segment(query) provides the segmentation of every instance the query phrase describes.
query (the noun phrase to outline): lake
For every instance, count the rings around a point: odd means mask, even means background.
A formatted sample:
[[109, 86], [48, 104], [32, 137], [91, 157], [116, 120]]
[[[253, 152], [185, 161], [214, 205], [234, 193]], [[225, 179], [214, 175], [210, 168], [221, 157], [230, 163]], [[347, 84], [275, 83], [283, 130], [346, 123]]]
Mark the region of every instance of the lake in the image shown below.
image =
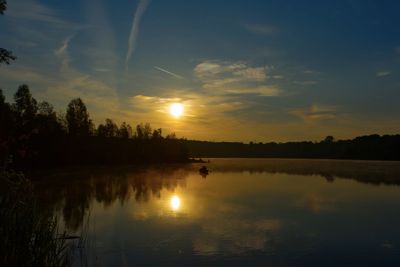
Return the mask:
[[[51, 211], [59, 218], [60, 229], [65, 229], [71, 235], [82, 235], [82, 244], [76, 244], [75, 259], [77, 266], [82, 262], [98, 266], [139, 266], [143, 265], [172, 266], [383, 266], [400, 266], [400, 162], [319, 160], [251, 159], [210, 159], [210, 164], [163, 165], [144, 167], [110, 167], [78, 168], [48, 173], [35, 174], [34, 186], [42, 207]], [[206, 165], [211, 171], [207, 176], [201, 175], [198, 170], [202, 165]]]

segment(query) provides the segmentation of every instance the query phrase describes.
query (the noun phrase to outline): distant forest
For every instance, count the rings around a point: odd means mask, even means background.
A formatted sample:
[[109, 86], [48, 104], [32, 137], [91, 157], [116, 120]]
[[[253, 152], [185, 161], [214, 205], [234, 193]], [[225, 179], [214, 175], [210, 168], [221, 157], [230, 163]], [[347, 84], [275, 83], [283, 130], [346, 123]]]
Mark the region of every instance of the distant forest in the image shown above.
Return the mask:
[[79, 98], [73, 99], [69, 102], [65, 114], [55, 112], [53, 106], [47, 102], [38, 102], [32, 95], [27, 85], [21, 85], [14, 95], [14, 103], [7, 103], [0, 88], [0, 161], [3, 167], [31, 168], [78, 164], [110, 164], [117, 163], [121, 164], [143, 162], [149, 163], [156, 162], [183, 162], [188, 161], [188, 151], [182, 139], [177, 139], [174, 133], [164, 137], [161, 129], [152, 129], [149, 123], [139, 124], [133, 129], [128, 123], [124, 122], [119, 126], [111, 119], [107, 119], [101, 124], [96, 127], [90, 118], [89, 113], [83, 101]]
[[331, 159], [347, 159], [370, 160], [400, 160], [400, 135], [375, 135], [362, 136], [349, 140], [335, 140], [333, 136], [328, 136], [323, 140], [319, 142], [313, 142], [309, 141], [278, 143], [273, 142], [265, 143], [253, 143], [247, 144], [236, 142], [212, 142], [191, 140], [186, 142], [189, 152], [192, 157], [232, 157], [255, 158], [308, 158]]

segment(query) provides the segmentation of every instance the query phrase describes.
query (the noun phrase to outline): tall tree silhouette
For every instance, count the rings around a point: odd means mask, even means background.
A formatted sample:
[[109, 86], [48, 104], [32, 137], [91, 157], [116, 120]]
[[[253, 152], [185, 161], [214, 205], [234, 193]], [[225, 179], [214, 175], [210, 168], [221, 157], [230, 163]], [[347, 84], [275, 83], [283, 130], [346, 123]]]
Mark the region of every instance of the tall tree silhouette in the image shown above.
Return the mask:
[[64, 133], [62, 124], [57, 117], [57, 115], [54, 109], [53, 105], [45, 101], [39, 103], [38, 108], [38, 112], [36, 120], [37, 120], [37, 125], [41, 134], [46, 136], [53, 135], [60, 135]]
[[32, 124], [33, 123], [38, 110], [38, 107], [36, 99], [31, 95], [28, 85], [24, 84], [18, 87], [18, 89], [14, 96], [15, 104], [14, 102], [13, 108], [17, 116], [18, 121], [19, 119], [19, 124], [23, 127], [24, 127], [28, 124]]
[[77, 136], [89, 136], [91, 131], [92, 123], [89, 117], [89, 114], [86, 107], [84, 103], [79, 97], [70, 101], [68, 105], [66, 116], [68, 131], [70, 135]]
[[128, 124], [125, 122], [123, 122], [119, 128], [118, 135], [118, 137], [127, 139], [132, 137], [132, 127]]
[[1, 124], [0, 131], [0, 143], [5, 141], [6, 140], [8, 136], [10, 136], [15, 125], [13, 113], [11, 109], [11, 107], [9, 103], [5, 102], [5, 97], [4, 97], [2, 89], [0, 89], [0, 126]]
[[162, 130], [160, 127], [159, 129], [155, 129], [153, 132], [152, 137], [152, 139], [161, 139], [162, 137]]
[[136, 138], [139, 139], [150, 139], [152, 133], [152, 129], [149, 123], [143, 124], [143, 123], [136, 125]]
[[97, 132], [98, 136], [105, 137], [117, 137], [118, 135], [119, 130], [118, 127], [112, 119], [107, 118], [105, 124], [100, 124], [98, 127]]
[[[6, 49], [2, 48], [0, 48], [0, 64], [3, 63], [10, 64], [11, 60], [15, 60], [16, 58], [16, 57], [12, 55], [12, 52]], [[7, 2], [4, 0], [0, 0], [0, 15], [3, 15], [5, 10], [7, 9]]]
[[326, 137], [322, 142], [330, 144], [334, 142], [335, 140], [333, 136], [326, 136]]

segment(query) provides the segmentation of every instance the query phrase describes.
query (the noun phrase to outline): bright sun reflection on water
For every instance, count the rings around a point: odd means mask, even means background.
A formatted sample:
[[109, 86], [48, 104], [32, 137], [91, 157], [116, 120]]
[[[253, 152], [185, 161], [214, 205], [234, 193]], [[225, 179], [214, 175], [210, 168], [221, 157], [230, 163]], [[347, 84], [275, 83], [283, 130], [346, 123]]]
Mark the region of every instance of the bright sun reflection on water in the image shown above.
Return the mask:
[[170, 203], [171, 207], [174, 211], [176, 211], [180, 208], [181, 202], [180, 198], [178, 196], [174, 195], [171, 199]]

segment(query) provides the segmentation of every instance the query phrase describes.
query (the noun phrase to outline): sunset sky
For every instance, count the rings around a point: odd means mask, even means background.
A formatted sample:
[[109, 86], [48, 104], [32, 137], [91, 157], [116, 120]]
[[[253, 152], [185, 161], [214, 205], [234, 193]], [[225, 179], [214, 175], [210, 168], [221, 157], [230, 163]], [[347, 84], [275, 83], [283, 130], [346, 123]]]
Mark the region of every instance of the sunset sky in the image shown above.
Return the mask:
[[[365, 134], [392, 134], [400, 132], [400, 1], [371, 1], [367, 0], [329, 1], [216, 1], [155, 0], [151, 1], [119, 0], [8, 0], [8, 9], [0, 19], [0, 46], [11, 50], [19, 58], [9, 66], [0, 65], [0, 84], [9, 102], [20, 83], [27, 83], [37, 100], [46, 100], [54, 104], [57, 110], [65, 112], [67, 103], [73, 98], [81, 97], [88, 107], [91, 117], [97, 125], [110, 117], [119, 123], [126, 121], [132, 125], [149, 121], [154, 128], [163, 128], [165, 133], [175, 132], [180, 137], [205, 140], [258, 141], [319, 140], [330, 134], [338, 138], [350, 138]], [[172, 116], [169, 111], [172, 103], [182, 103], [184, 108], [182, 116]]]

